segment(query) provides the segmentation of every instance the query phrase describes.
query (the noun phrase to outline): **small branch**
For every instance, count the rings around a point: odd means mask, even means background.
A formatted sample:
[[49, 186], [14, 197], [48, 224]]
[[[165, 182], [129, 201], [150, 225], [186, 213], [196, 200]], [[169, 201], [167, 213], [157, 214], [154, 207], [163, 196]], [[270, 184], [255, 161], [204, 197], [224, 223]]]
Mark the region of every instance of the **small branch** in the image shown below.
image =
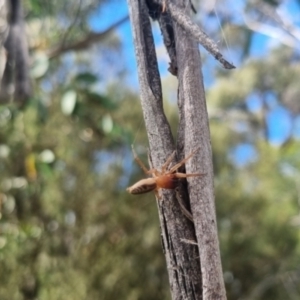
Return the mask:
[[193, 240], [181, 239], [182, 242], [185, 243], [193, 245], [198, 246], [198, 245], [197, 241]]
[[81, 40], [71, 43], [67, 45], [62, 44], [49, 50], [47, 54], [50, 59], [57, 57], [67, 52], [72, 51], [78, 51], [83, 50], [100, 41], [103, 39], [112, 31], [117, 27], [126, 22], [129, 18], [130, 17], [126, 16], [121, 19], [102, 32], [99, 33], [91, 32], [86, 35], [86, 37]]
[[276, 28], [257, 21], [252, 20], [248, 19], [250, 18], [244, 17], [245, 24], [249, 27], [248, 28], [256, 32], [258, 32], [269, 37], [279, 40], [281, 43], [289, 47], [294, 48], [296, 47], [297, 41], [297, 40], [289, 35], [285, 34]]
[[61, 45], [61, 47], [64, 47], [66, 43], [67, 39], [77, 22], [78, 18], [79, 18], [82, 4], [82, 0], [80, 0], [78, 5], [76, 13], [72, 23], [71, 24], [68, 28], [61, 40], [62, 40]]
[[188, 193], [185, 193], [185, 199], [182, 194], [184, 190], [185, 189], [176, 188], [175, 191], [176, 198], [179, 204], [184, 215], [192, 222], [193, 222], [193, 217], [191, 213], [185, 206], [184, 201], [188, 196], [186, 194]]
[[8, 33], [8, 10], [7, 1], [5, 0], [0, 0], [0, 46], [3, 46], [4, 43]]
[[227, 61], [223, 56], [218, 48], [217, 44], [207, 36], [207, 34], [200, 29], [200, 27], [189, 18], [184, 11], [174, 4], [169, 0], [168, 3], [168, 8], [171, 15], [174, 19], [186, 32], [186, 33], [190, 35], [199, 43], [210, 53], [222, 64], [225, 69], [232, 69], [236, 67]]
[[295, 39], [299, 41], [300, 39], [300, 31], [292, 24], [288, 18], [284, 16], [284, 13], [280, 13], [280, 9], [278, 8], [275, 9], [272, 5], [268, 4], [265, 2], [258, 2], [253, 4], [255, 9], [265, 17], [273, 21], [283, 30], [289, 35], [295, 38]]
[[15, 100], [18, 104], [23, 105], [32, 94], [32, 89], [29, 71], [29, 54], [25, 31], [25, 25], [23, 13], [22, 0], [17, 1], [10, 1], [9, 12], [9, 29], [7, 38], [6, 38], [4, 46], [7, 54], [7, 58], [0, 89], [0, 102], [5, 103], [11, 100]]
[[8, 12], [7, 1], [5, 0], [0, 0], [0, 85], [1, 83], [1, 82], [6, 63], [7, 57], [6, 51], [3, 46], [8, 34], [8, 22], [7, 18], [8, 16]]

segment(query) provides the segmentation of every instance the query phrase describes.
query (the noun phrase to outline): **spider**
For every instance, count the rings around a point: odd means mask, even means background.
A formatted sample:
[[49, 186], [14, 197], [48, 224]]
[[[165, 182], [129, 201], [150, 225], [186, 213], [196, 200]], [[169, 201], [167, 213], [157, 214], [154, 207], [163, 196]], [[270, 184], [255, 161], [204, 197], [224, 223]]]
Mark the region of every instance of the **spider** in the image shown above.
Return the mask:
[[190, 177], [201, 176], [205, 174], [196, 173], [192, 174], [188, 174], [177, 172], [177, 170], [191, 158], [195, 153], [198, 149], [194, 151], [189, 155], [178, 163], [176, 164], [168, 170], [167, 169], [175, 155], [175, 151], [170, 155], [166, 161], [162, 166], [160, 171], [154, 168], [148, 170], [136, 154], [132, 146], [134, 158], [139, 165], [145, 173], [145, 174], [154, 176], [151, 178], [143, 179], [139, 181], [130, 187], [127, 188], [127, 191], [132, 194], [141, 194], [149, 192], [154, 191], [157, 198], [160, 198], [159, 189], [174, 189], [178, 186], [179, 180], [185, 178]]

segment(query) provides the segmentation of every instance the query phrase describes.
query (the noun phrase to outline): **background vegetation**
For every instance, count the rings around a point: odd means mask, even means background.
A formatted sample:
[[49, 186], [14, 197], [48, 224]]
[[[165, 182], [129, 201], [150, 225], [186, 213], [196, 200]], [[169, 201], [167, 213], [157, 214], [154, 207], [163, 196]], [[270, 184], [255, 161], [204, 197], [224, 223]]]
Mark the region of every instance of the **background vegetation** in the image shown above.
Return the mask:
[[[119, 20], [114, 18], [114, 10], [127, 4], [114, 1], [51, 1], [25, 0], [24, 6], [31, 57], [31, 74], [33, 79], [34, 95], [23, 108], [14, 103], [0, 106], [0, 200], [1, 205], [0, 236], [0, 299], [52, 299], [169, 299], [169, 287], [161, 247], [156, 205], [152, 194], [136, 198], [126, 193], [124, 189], [144, 175], [133, 161], [130, 149], [131, 143], [146, 162], [147, 144], [139, 102], [133, 61], [128, 60], [130, 39], [127, 24], [115, 27], [124, 31], [112, 31], [78, 49], [61, 50], [63, 45], [71, 45], [85, 38], [98, 25], [107, 28]], [[300, 59], [297, 23], [293, 23], [293, 12], [284, 1], [246, 1], [232, 8], [228, 0], [221, 4], [209, 5], [210, 1], [194, 2], [199, 12], [195, 18], [205, 24], [205, 30], [216, 40], [224, 41], [224, 51], [238, 67], [235, 71], [225, 71], [202, 50], [214, 159], [216, 205], [224, 275], [229, 299], [300, 299], [300, 246], [299, 181], [300, 177], [299, 132]], [[177, 127], [176, 96], [176, 80], [167, 74], [163, 80], [165, 91], [165, 109], [175, 132]], [[256, 30], [262, 32], [266, 25], [278, 39], [263, 38], [252, 30], [257, 23]], [[162, 75], [166, 74], [164, 56], [159, 46]], [[238, 8], [246, 14], [243, 21], [238, 14]], [[277, 13], [286, 8], [287, 19]], [[299, 13], [298, 1], [293, 1]]]

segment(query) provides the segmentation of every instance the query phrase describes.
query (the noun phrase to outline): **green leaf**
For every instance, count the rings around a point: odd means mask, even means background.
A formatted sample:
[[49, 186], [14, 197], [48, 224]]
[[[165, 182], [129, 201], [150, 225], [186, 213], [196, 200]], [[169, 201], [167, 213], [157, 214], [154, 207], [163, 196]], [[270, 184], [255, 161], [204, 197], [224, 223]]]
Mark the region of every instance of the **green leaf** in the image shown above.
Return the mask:
[[53, 171], [51, 165], [47, 163], [41, 162], [37, 165], [38, 169], [39, 174], [40, 174], [45, 178], [51, 178], [53, 174]]
[[48, 149], [46, 149], [42, 151], [39, 155], [40, 162], [41, 161], [45, 163], [49, 163], [47, 164], [54, 162], [55, 158], [55, 155], [52, 150]]
[[110, 115], [108, 114], [107, 114], [103, 117], [102, 122], [102, 128], [104, 132], [105, 133], [107, 134], [111, 132], [113, 128], [113, 121]]
[[36, 52], [33, 58], [33, 65], [31, 69], [31, 76], [35, 78], [39, 78], [43, 76], [47, 72], [49, 65], [49, 61], [47, 55], [43, 52]]
[[73, 113], [76, 103], [77, 97], [77, 93], [73, 90], [68, 90], [63, 96], [61, 100], [61, 106], [62, 112], [66, 115], [70, 115]]
[[117, 108], [117, 107], [116, 103], [112, 102], [111, 98], [108, 97], [104, 95], [94, 92], [87, 92], [87, 99], [92, 101], [100, 103], [102, 107], [107, 109], [109, 110], [113, 110]]
[[91, 73], [87, 72], [83, 73], [81, 73], [77, 75], [74, 79], [74, 81], [78, 84], [82, 84], [91, 85], [97, 82], [98, 80], [97, 76]]

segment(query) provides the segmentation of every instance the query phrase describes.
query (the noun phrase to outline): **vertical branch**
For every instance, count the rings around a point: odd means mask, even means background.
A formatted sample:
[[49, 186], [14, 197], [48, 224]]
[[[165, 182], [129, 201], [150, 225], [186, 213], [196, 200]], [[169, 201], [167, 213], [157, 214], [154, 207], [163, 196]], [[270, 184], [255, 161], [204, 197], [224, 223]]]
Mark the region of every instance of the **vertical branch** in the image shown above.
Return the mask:
[[[214, 200], [213, 174], [212, 155], [208, 119], [202, 73], [201, 72], [201, 61], [198, 46], [178, 23], [174, 22], [176, 41], [176, 48], [178, 68], [179, 88], [178, 103], [179, 107], [180, 119], [178, 138], [178, 149], [182, 156], [186, 156], [189, 153], [198, 148], [200, 149], [187, 164], [187, 173], [196, 173], [198, 172], [206, 174], [205, 176], [192, 178], [188, 180], [189, 184], [189, 191], [190, 203], [194, 221], [200, 255], [201, 269], [203, 285], [203, 300], [207, 300], [226, 299], [219, 248]], [[184, 8], [185, 0], [174, 0], [177, 6]]]
[[6, 52], [3, 46], [7, 37], [8, 29], [8, 19], [7, 21], [8, 12], [7, 1], [5, 0], [0, 0], [0, 84], [1, 82], [3, 73], [5, 68], [6, 60]]
[[135, 48], [135, 52], [137, 60], [138, 73], [141, 96], [141, 103], [145, 121], [153, 162], [156, 167], [163, 163], [166, 158], [174, 149], [174, 143], [170, 128], [164, 113], [163, 109], [161, 84], [154, 44], [149, 17], [143, 0], [128, 0], [129, 9]]
[[5, 47], [7, 51], [7, 60], [1, 84], [0, 93], [0, 101], [6, 102], [12, 98], [22, 105], [28, 100], [32, 93], [31, 83], [29, 73], [29, 57], [28, 48], [25, 31], [25, 25], [21, 0], [10, 0], [10, 4], [9, 31], [8, 36], [5, 42]]
[[[145, 0], [128, 0], [135, 50], [137, 61], [141, 97], [141, 101], [149, 143], [152, 161], [154, 167], [158, 167], [162, 165], [174, 149], [174, 143], [169, 124], [165, 116], [163, 109], [161, 85], [154, 45], [150, 22], [145, 3]], [[182, 213], [179, 205], [175, 197], [175, 192], [164, 190], [162, 199], [157, 201], [159, 212], [163, 248], [166, 259], [169, 277], [172, 299], [176, 300], [187, 299], [201, 299], [202, 295], [200, 266], [198, 249], [194, 244], [186, 241], [195, 241], [194, 228], [192, 224]]]

